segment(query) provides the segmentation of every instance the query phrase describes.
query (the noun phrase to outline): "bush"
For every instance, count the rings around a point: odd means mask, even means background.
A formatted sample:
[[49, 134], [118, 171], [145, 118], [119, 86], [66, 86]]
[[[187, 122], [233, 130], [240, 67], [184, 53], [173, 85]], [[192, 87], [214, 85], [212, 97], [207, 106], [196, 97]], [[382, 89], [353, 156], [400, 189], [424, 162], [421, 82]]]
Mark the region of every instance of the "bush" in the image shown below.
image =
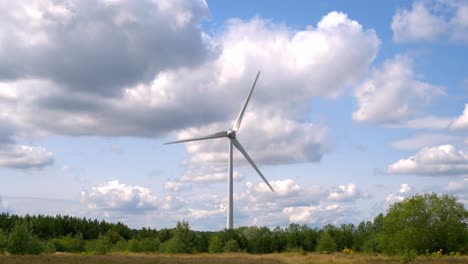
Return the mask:
[[122, 239], [123, 240], [118, 241], [113, 247], [112, 251], [116, 251], [121, 252], [130, 250], [128, 248], [128, 242]]
[[159, 238], [145, 238], [140, 241], [141, 245], [141, 248], [142, 252], [157, 252], [159, 249], [161, 243], [160, 242]]
[[226, 252], [239, 252], [240, 250], [240, 248], [236, 240], [232, 239], [228, 241], [227, 241], [224, 247], [223, 246], [223, 251]]
[[44, 250], [44, 254], [45, 253], [49, 254], [57, 252], [57, 250], [54, 242], [52, 241], [48, 241], [45, 246]]
[[156, 239], [152, 238], [145, 238], [140, 240], [134, 239], [129, 240], [127, 244], [127, 250], [133, 252], [157, 252], [160, 248], [160, 241], [157, 237]]
[[211, 236], [209, 243], [208, 250], [209, 253], [219, 253], [223, 251], [222, 242], [220, 237], [218, 234], [214, 234], [216, 235]]
[[38, 254], [42, 252], [42, 246], [38, 239], [32, 235], [32, 234], [28, 229], [25, 224], [19, 223], [14, 227], [9, 236], [7, 246], [7, 251], [12, 254], [21, 254], [19, 255], [28, 254]]
[[58, 252], [71, 252], [76, 253], [83, 252], [84, 250], [85, 243], [83, 239], [83, 235], [80, 233], [73, 237], [70, 235], [60, 238], [56, 238], [51, 240], [54, 244]]
[[1, 229], [0, 232], [0, 254], [2, 254], [6, 251], [8, 242], [8, 238], [6, 234], [5, 235]]
[[100, 235], [98, 239], [94, 240], [90, 240], [86, 241], [85, 246], [85, 248], [86, 252], [90, 253], [101, 254], [101, 255], [110, 253], [112, 247], [112, 243], [109, 237], [101, 235]]
[[193, 232], [191, 231], [189, 226], [187, 222], [178, 222], [176, 227], [174, 231], [174, 236], [170, 239], [160, 245], [160, 251], [168, 253], [191, 253], [195, 250], [194, 245], [194, 241], [195, 237]]
[[406, 264], [411, 262], [416, 259], [417, 255], [417, 252], [413, 250], [406, 250], [401, 254], [401, 258], [400, 261], [402, 264]]
[[334, 252], [337, 250], [337, 246], [335, 241], [328, 232], [322, 232], [318, 241], [317, 247], [317, 251], [322, 252], [328, 252], [326, 253]]

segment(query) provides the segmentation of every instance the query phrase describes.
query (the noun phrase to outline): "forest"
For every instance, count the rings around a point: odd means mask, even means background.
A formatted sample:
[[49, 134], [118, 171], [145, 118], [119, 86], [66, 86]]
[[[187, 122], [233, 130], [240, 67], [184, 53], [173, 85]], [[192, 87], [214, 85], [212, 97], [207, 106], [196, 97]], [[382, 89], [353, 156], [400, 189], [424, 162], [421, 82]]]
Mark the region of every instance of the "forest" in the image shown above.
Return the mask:
[[107, 254], [111, 252], [127, 252], [198, 253], [243, 252], [257, 254], [280, 252], [316, 252], [326, 254], [337, 252], [348, 254], [360, 253], [371, 254], [400, 255], [408, 254], [419, 255], [466, 255], [468, 251], [468, 211], [454, 196], [434, 194], [419, 194], [391, 205], [385, 214], [379, 214], [371, 221], [363, 221], [356, 226], [352, 224], [333, 225], [329, 224], [319, 228], [312, 228], [305, 224], [301, 225], [292, 223], [287, 227], [277, 227], [273, 228], [252, 226], [218, 231], [192, 231], [188, 222], [178, 222], [175, 228], [158, 230], [150, 228], [132, 229], [124, 224], [66, 216], [27, 215], [21, 216], [4, 213], [0, 214], [0, 254], [35, 254], [61, 252], [100, 254]]

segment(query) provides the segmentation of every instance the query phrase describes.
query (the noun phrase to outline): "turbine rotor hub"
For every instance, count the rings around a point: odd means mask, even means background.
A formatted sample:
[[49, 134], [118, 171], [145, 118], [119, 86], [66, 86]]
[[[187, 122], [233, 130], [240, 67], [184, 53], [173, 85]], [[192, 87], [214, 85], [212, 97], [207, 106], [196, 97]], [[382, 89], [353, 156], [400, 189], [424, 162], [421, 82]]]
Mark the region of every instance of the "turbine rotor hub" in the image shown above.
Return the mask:
[[235, 139], [236, 137], [236, 131], [230, 130], [231, 131], [227, 131], [227, 137], [231, 139]]

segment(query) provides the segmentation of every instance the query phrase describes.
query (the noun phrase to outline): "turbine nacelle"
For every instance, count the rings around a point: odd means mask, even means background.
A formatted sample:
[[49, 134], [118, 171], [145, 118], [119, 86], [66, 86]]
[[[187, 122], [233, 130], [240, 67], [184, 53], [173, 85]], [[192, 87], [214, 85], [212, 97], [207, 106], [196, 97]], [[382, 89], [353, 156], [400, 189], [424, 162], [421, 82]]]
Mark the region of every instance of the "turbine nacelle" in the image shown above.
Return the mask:
[[226, 132], [226, 136], [231, 139], [236, 139], [236, 131], [232, 130], [230, 130]]

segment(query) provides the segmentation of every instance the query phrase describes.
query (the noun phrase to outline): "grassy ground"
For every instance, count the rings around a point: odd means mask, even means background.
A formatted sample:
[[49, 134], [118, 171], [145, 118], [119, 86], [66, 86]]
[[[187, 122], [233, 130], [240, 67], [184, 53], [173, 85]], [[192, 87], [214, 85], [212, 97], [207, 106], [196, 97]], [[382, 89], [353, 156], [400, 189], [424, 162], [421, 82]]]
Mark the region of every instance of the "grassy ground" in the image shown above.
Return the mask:
[[[325, 255], [317, 254], [305, 254], [307, 255], [285, 253], [281, 254], [254, 255], [246, 254], [193, 254], [189, 255], [147, 254], [115, 254], [103, 256], [96, 255], [96, 256], [73, 254], [66, 254], [58, 253], [47, 255], [28, 255], [24, 256], [6, 255], [0, 255], [0, 263], [11, 264], [29, 263], [33, 264], [38, 263], [64, 263], [77, 264], [81, 263], [88, 264], [115, 263], [119, 264], [142, 263], [167, 263], [172, 264], [197, 263], [201, 264], [222, 263], [230, 264], [239, 263], [262, 263], [266, 264], [283, 263], [311, 264], [334, 263], [376, 263], [395, 264], [400, 263], [400, 259], [396, 257], [395, 258], [383, 256], [370, 256], [358, 255], [350, 256], [342, 254]], [[468, 263], [468, 256], [463, 256], [459, 257], [419, 257], [411, 263], [431, 264], [440, 263], [440, 264], [451, 263]]]

